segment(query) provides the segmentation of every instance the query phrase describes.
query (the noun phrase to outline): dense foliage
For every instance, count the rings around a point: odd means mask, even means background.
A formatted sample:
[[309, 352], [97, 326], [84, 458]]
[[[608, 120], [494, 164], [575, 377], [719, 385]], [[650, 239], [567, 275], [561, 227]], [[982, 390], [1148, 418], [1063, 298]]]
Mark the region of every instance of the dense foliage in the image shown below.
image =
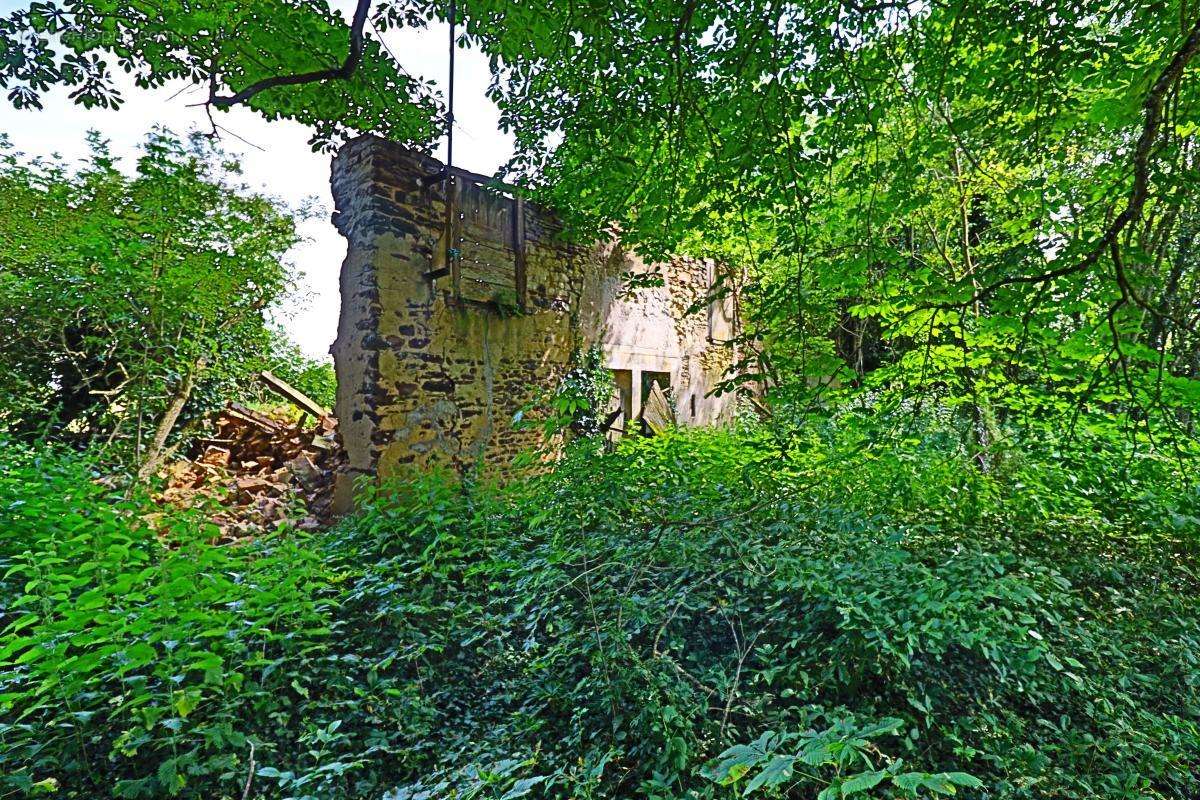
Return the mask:
[[[1194, 76], [1200, 45], [1200, 15], [1183, 0], [1060, 0], [1018, 5], [1000, 0], [847, 3], [835, 0], [780, 4], [766, 0], [593, 3], [462, 0], [455, 5], [462, 45], [476, 46], [492, 59], [492, 94], [518, 146], [508, 172], [590, 235], [611, 223], [647, 255], [679, 250], [718, 258], [728, 267], [720, 288], [746, 298], [748, 359], [734, 380], [766, 382], [779, 393], [823, 405], [830, 383], [866, 383], [954, 402], [974, 424], [973, 445], [984, 451], [1010, 419], [1058, 420], [1079, 410], [1119, 416], [1142, 436], [1170, 440], [1194, 433], [1200, 363], [1200, 274], [1196, 248], [1195, 139], [1200, 123]], [[380, 44], [379, 31], [448, 18], [450, 7], [439, 0], [358, 0], [344, 21], [324, 1], [168, 4], [150, 13], [137, 4], [65, 0], [18, 8], [0, 24], [1, 81], [16, 106], [32, 106], [47, 87], [64, 83], [85, 105], [116, 102], [109, 76], [115, 65], [134, 72], [143, 86], [183, 77], [209, 89], [209, 110], [247, 103], [269, 117], [287, 116], [312, 124], [317, 147], [366, 130], [422, 146], [433, 136], [435, 105], [426, 85], [405, 73]]]
[[[273, 532], [235, 546], [212, 546], [202, 513], [166, 512], [96, 470], [89, 455], [9, 442], [0, 452], [0, 781], [9, 794], [58, 792], [61, 797], [514, 798], [926, 797], [957, 792], [980, 798], [1184, 798], [1200, 796], [1200, 492], [1196, 427], [1200, 404], [1200, 206], [1196, 205], [1200, 9], [1183, 0], [1052, 0], [559, 2], [458, 0], [459, 39], [492, 58], [493, 96], [518, 145], [508, 172], [587, 237], [611, 226], [648, 257], [672, 251], [714, 258], [746, 324], [729, 388], [763, 389], [762, 426], [625, 442], [613, 452], [586, 438], [549, 474], [505, 489], [433, 477], [375, 488], [357, 515], [322, 533]], [[330, 380], [273, 341], [264, 312], [288, 280], [278, 258], [295, 237], [289, 216], [266, 199], [231, 188], [219, 163], [157, 135], [131, 178], [118, 173], [103, 150], [80, 172], [6, 155], [0, 165], [0, 317], [14, 333], [0, 358], [0, 426], [28, 441], [38, 432], [128, 447], [138, 461], [160, 448], [182, 398], [205, 399], [257, 368], [252, 353], [281, 352], [280, 374], [327, 398]], [[323, 0], [161, 3], [60, 0], [33, 3], [0, 19], [0, 86], [24, 109], [57, 84], [86, 106], [117, 104], [111, 71], [128, 70], [142, 87], [182, 78], [205, 88], [209, 113], [239, 105], [310, 124], [317, 148], [362, 131], [425, 147], [435, 132], [436, 98], [387, 54], [378, 31], [448, 17], [449, 5], [431, 0], [357, 0], [345, 21]], [[582, 353], [577, 369], [534, 409], [550, 428], [590, 433], [607, 392], [595, 353]]]
[[122, 172], [103, 141], [93, 134], [91, 159], [77, 169], [0, 148], [0, 318], [7, 339], [0, 353], [0, 430], [24, 437], [107, 443], [110, 457], [137, 463], [153, 460], [174, 431], [219, 405], [248, 393], [254, 372], [269, 367], [328, 399], [331, 369], [306, 359], [273, 325], [270, 312], [288, 297], [293, 278], [284, 254], [298, 239], [294, 215], [281, 205], [236, 183], [237, 165], [198, 136], [187, 144], [165, 132], [152, 133], [131, 175]]
[[165, 797], [184, 791], [195, 797], [234, 796], [232, 786], [243, 780], [253, 734], [295, 756], [315, 734], [300, 722], [285, 735], [283, 722], [322, 658], [321, 643], [328, 641], [329, 599], [322, 596], [332, 577], [312, 543], [295, 534], [265, 539], [243, 550], [211, 545], [217, 531], [199, 510], [162, 514], [141, 494], [116, 491], [77, 455], [30, 452], [9, 444], [0, 475], [0, 556], [4, 574], [0, 592], [5, 628], [0, 657], [0, 781], [4, 796], [54, 790], [67, 797]]
[[[311, 126], [315, 146], [331, 146], [348, 130], [369, 130], [399, 141], [422, 142], [432, 134], [435, 106], [428, 87], [393, 61], [378, 41], [364, 34], [365, 16], [352, 20], [353, 33], [327, 2], [260, 0], [253, 2], [162, 2], [151, 5], [103, 2], [34, 2], [0, 19], [0, 85], [15, 108], [39, 109], [43, 92], [55, 84], [70, 88], [72, 100], [87, 107], [118, 108], [125, 101], [113, 81], [114, 67], [132, 75], [139, 89], [156, 88], [179, 78], [203, 85], [208, 92], [208, 112], [245, 103], [270, 119], [289, 118]], [[395, 22], [418, 21], [412, 15], [396, 13]], [[283, 76], [296, 76], [299, 81], [278, 80]], [[221, 130], [214, 120], [211, 132]]]
[[982, 797], [1179, 798], [1200, 792], [1200, 615], [1194, 602], [1200, 541], [1200, 485], [1175, 462], [1098, 439], [1069, 450], [1054, 442], [1011, 447], [1001, 469], [983, 475], [943, 422], [847, 414], [804, 432], [691, 433], [635, 443], [598, 457], [590, 447], [536, 483], [504, 490], [429, 480], [380, 490], [357, 517], [311, 539], [289, 532], [231, 548], [206, 546], [204, 528], [188, 518], [144, 519], [137, 500], [119, 500], [75, 460], [9, 451], [0, 480], [5, 639], [0, 697], [0, 756], [10, 789], [56, 784], [60, 795], [241, 797], [248, 779], [258, 797], [729, 797], [749, 794], [927, 796], [955, 789]]

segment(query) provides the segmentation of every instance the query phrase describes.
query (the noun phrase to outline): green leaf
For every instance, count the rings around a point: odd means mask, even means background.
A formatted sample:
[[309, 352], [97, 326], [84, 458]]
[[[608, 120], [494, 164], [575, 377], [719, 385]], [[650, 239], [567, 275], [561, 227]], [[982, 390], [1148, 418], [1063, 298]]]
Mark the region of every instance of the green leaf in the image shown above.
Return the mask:
[[779, 785], [791, 779], [795, 757], [777, 755], [772, 757], [763, 769], [758, 772], [745, 788], [743, 795], [748, 795], [762, 787], [772, 788]]
[[841, 791], [843, 796], [864, 792], [876, 786], [883, 780], [886, 775], [886, 771], [880, 770], [881, 771], [864, 772], [848, 778], [842, 783]]
[[912, 792], [924, 785], [925, 774], [913, 772], [898, 774], [892, 777], [892, 783], [899, 788], [906, 791]]
[[156, 659], [157, 654], [154, 648], [150, 645], [144, 642], [137, 642], [125, 649], [125, 654], [128, 661], [128, 668], [135, 668], [143, 666]]
[[185, 718], [198, 706], [200, 699], [200, 692], [197, 691], [177, 692], [175, 698], [173, 705], [175, 709], [181, 718]]
[[538, 785], [546, 780], [548, 776], [535, 776], [535, 777], [520, 779], [514, 782], [513, 786], [502, 796], [502, 800], [513, 800], [527, 795]]
[[965, 786], [971, 788], [980, 788], [984, 786], [983, 782], [977, 778], [969, 774], [961, 772], [951, 772], [945, 773], [945, 777], [953, 783], [960, 786]]

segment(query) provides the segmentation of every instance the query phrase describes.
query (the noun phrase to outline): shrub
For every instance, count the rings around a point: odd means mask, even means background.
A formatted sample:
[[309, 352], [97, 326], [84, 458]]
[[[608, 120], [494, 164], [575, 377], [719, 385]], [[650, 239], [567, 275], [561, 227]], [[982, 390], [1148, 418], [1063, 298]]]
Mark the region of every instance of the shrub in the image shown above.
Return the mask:
[[[1147, 457], [1126, 469], [1159, 486], [1155, 500], [1131, 487], [1097, 503], [1090, 486], [1032, 451], [1009, 464], [1013, 476], [984, 476], [934, 434], [895, 450], [872, 447], [867, 434], [844, 430], [782, 440], [756, 435], [691, 432], [627, 446], [609, 456], [580, 455], [539, 484], [503, 494], [396, 494], [386, 491], [343, 531], [345, 551], [372, 553], [357, 580], [356, 601], [379, 610], [368, 640], [393, 670], [402, 665], [436, 706], [435, 732], [390, 797], [490, 796], [526, 791], [565, 797], [719, 797], [733, 774], [719, 771], [730, 745], [817, 737], [823, 730], [849, 732], [869, 758], [813, 762], [807, 774], [782, 768], [796, 752], [762, 752], [764, 762], [782, 780], [800, 797], [826, 784], [833, 797], [874, 780], [899, 796], [932, 792], [963, 772], [978, 776], [1000, 797], [1180, 797], [1199, 791], [1200, 621], [1195, 610], [1196, 486], [1183, 487], [1171, 462]], [[1114, 474], [1119, 448], [1091, 446], [1094, 477]], [[1156, 515], [1170, 505], [1179, 524], [1164, 528]], [[873, 729], [878, 740], [868, 746], [853, 732]], [[893, 773], [913, 774], [896, 785], [881, 781]]]
[[183, 793], [207, 797], [231, 796], [244, 783], [253, 746], [262, 765], [281, 752], [295, 754], [311, 731], [303, 709], [322, 688], [322, 665], [340, 657], [331, 647], [331, 575], [311, 541], [294, 532], [230, 548], [209, 544], [218, 532], [199, 513], [153, 512], [142, 496], [113, 490], [76, 456], [24, 451], [10, 445], [0, 466], [0, 592], [4, 629], [0, 666], [0, 789], [57, 788], [65, 797], [157, 797]]
[[995, 472], [985, 474], [936, 426], [914, 425], [881, 438], [864, 419], [800, 430], [692, 431], [623, 444], [610, 454], [581, 446], [551, 474], [501, 490], [432, 476], [370, 492], [359, 514], [310, 539], [288, 531], [236, 547], [210, 547], [199, 522], [183, 514], [149, 526], [138, 498], [117, 497], [73, 458], [10, 451], [0, 475], [5, 593], [0, 765], [13, 789], [55, 780], [62, 795], [241, 797], [249, 777], [254, 796], [276, 798], [720, 798], [746, 795], [923, 797], [952, 792], [994, 798], [1179, 798], [1200, 793], [1200, 616], [1196, 604], [1200, 490], [1186, 464], [1103, 440], [1068, 449], [1051, 439], [1013, 443]]

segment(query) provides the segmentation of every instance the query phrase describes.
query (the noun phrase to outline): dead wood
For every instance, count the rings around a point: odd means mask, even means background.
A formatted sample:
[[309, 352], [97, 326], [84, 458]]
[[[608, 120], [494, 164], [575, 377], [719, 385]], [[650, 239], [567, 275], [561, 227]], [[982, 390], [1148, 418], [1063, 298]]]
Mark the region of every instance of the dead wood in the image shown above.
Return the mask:
[[263, 370], [260, 374], [260, 379], [269, 389], [294, 405], [299, 409], [317, 418], [330, 416], [330, 411], [326, 409], [303, 393], [269, 371]]

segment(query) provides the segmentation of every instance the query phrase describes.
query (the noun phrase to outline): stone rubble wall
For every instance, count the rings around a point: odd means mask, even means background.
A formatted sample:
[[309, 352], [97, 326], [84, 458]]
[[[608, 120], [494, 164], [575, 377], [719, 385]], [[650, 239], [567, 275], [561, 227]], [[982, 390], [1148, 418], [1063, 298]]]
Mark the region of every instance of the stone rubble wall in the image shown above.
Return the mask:
[[[341, 319], [333, 350], [338, 381], [337, 413], [352, 475], [391, 476], [408, 468], [470, 470], [505, 476], [516, 454], [546, 445], [541, 430], [513, 428], [513, 413], [556, 385], [582, 350], [599, 343], [610, 369], [631, 371], [622, 377], [636, 385], [642, 372], [668, 373], [679, 424], [713, 425], [732, 419], [733, 396], [709, 396], [735, 357], [729, 348], [709, 343], [730, 338], [735, 330], [731, 303], [723, 301], [691, 315], [683, 313], [711, 286], [713, 264], [684, 259], [650, 267], [614, 242], [583, 246], [566, 241], [555, 215], [526, 202], [519, 213], [512, 196], [460, 176], [452, 182], [421, 180], [442, 170], [440, 162], [376, 137], [364, 136], [347, 143], [333, 161], [334, 222], [349, 244], [341, 275]], [[627, 291], [622, 275], [658, 269], [665, 285]], [[457, 270], [450, 270], [444, 254], [455, 245], [460, 252]], [[453, 214], [447, 220], [446, 191], [454, 192]], [[634, 390], [631, 401], [635, 412], [641, 396]]]

